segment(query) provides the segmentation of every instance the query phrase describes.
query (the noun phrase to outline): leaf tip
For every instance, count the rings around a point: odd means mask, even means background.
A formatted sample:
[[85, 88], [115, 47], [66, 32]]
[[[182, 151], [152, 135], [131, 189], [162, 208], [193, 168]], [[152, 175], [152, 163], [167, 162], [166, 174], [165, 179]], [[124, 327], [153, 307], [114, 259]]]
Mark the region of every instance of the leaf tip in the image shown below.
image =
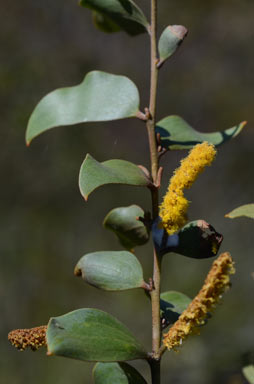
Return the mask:
[[239, 125], [241, 125], [241, 129], [242, 129], [247, 125], [248, 121], [244, 120], [246, 121], [244, 121]]
[[27, 130], [26, 132], [25, 139], [25, 143], [27, 147], [29, 147], [32, 140], [29, 136]]
[[166, 27], [175, 35], [180, 39], [178, 40], [183, 40], [187, 35], [188, 34], [188, 30], [185, 26], [179, 25], [174, 25]]
[[78, 266], [77, 264], [74, 269], [74, 275], [78, 277], [82, 275], [82, 271], [81, 270]]

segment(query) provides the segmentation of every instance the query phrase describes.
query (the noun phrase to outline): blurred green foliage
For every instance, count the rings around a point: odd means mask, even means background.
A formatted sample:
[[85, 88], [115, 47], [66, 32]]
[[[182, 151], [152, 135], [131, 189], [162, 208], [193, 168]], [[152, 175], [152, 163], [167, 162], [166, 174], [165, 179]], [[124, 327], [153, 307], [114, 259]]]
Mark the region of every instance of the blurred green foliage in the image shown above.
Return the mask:
[[[142, 292], [101, 293], [94, 288], [85, 285], [73, 275], [74, 266], [84, 253], [121, 248], [114, 236], [103, 228], [101, 222], [110, 209], [136, 203], [145, 209], [149, 207], [150, 195], [142, 190], [118, 186], [109, 186], [99, 190], [85, 203], [78, 190], [78, 171], [87, 151], [101, 162], [111, 158], [120, 158], [148, 166], [147, 139], [141, 123], [131, 120], [62, 128], [49, 132], [35, 141], [29, 149], [25, 147], [24, 136], [28, 118], [38, 100], [53, 89], [79, 84], [88, 71], [95, 69], [128, 76], [136, 83], [141, 94], [141, 106], [146, 107], [149, 90], [149, 42], [145, 34], [133, 39], [122, 33], [109, 36], [93, 28], [90, 12], [77, 6], [76, 1], [25, 0], [21, 2], [6, 2], [0, 0], [1, 17], [0, 50], [1, 142], [0, 161], [1, 181], [1, 243], [0, 298], [2, 306], [0, 327], [1, 339], [0, 380], [4, 383], [13, 384], [62, 382], [91, 383], [91, 364], [46, 357], [44, 351], [18, 353], [8, 344], [7, 333], [13, 328], [34, 326], [47, 323], [48, 319], [80, 307], [96, 307], [111, 313], [128, 326], [146, 346], [150, 347], [150, 307]], [[189, 214], [190, 220], [205, 219], [225, 236], [221, 251], [230, 251], [236, 262], [237, 273], [233, 279], [233, 288], [224, 298], [225, 304], [220, 306], [199, 337], [188, 341], [180, 354], [168, 353], [164, 361], [164, 383], [213, 384], [245, 384], [241, 371], [244, 355], [254, 348], [253, 316], [254, 310], [250, 303], [253, 286], [253, 263], [252, 222], [244, 219], [232, 221], [223, 217], [235, 207], [253, 201], [253, 168], [254, 118], [253, 99], [254, 81], [253, 24], [254, 4], [252, 0], [176, 1], [160, 0], [159, 17], [161, 32], [169, 24], [182, 24], [188, 28], [189, 34], [184, 44], [172, 60], [162, 68], [159, 83], [158, 120], [170, 114], [179, 114], [199, 131], [210, 132], [221, 127], [229, 127], [242, 120], [248, 120], [248, 126], [236, 139], [220, 149], [215, 164], [198, 181], [187, 196], [192, 202]], [[194, 296], [199, 289], [212, 260], [197, 261], [176, 255], [164, 259], [165, 269], [163, 280], [163, 290], [180, 290], [189, 296]], [[184, 153], [180, 152], [163, 157], [164, 174], [170, 176]], [[144, 265], [146, 279], [151, 274], [152, 260], [145, 246], [136, 253]], [[137, 0], [138, 5], [146, 9], [148, 0]], [[144, 363], [135, 363], [142, 371]]]

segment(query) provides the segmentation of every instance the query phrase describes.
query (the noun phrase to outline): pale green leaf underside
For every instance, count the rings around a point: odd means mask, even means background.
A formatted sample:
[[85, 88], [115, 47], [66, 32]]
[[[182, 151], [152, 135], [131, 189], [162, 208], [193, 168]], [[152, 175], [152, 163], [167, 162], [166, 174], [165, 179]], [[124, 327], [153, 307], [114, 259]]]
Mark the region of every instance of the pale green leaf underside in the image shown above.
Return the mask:
[[100, 163], [88, 154], [85, 159], [81, 167], [79, 177], [79, 185], [82, 196], [87, 200], [90, 193], [99, 187], [106, 184], [121, 184], [137, 186], [146, 186], [151, 185], [151, 183], [146, 176], [142, 170], [136, 165], [130, 162], [123, 160], [116, 159], [107, 161]]
[[199, 132], [194, 129], [185, 121], [179, 116], [172, 115], [174, 116], [169, 116], [157, 123], [156, 128], [156, 133], [160, 134], [161, 141], [161, 145], [165, 148], [172, 150], [179, 149], [187, 149], [191, 148], [197, 144], [206, 141], [216, 146], [218, 146], [237, 136], [241, 131], [246, 124], [246, 122], [243, 122], [236, 126], [220, 132], [207, 133], [203, 133]]
[[105, 121], [134, 117], [139, 109], [139, 94], [135, 85], [131, 80], [124, 76], [114, 75], [99, 71], [92, 71], [86, 75], [82, 83], [79, 85], [72, 87], [58, 89], [45, 96], [38, 104], [35, 108], [29, 120], [26, 135], [26, 139], [27, 145], [38, 135], [54, 127], [70, 125], [86, 122]]
[[246, 379], [247, 379], [250, 384], [254, 384], [254, 365], [249, 365], [243, 368], [243, 373]]
[[135, 368], [128, 364], [123, 362], [121, 363], [100, 363], [102, 362], [96, 364], [93, 370], [93, 378], [94, 384], [146, 384], [145, 380]]
[[241, 206], [235, 209], [226, 215], [226, 217], [233, 219], [235, 218], [242, 217], [246, 217], [254, 219], [254, 204], [247, 204], [242, 206]]
[[51, 318], [48, 325], [47, 334], [47, 338], [48, 354], [67, 357], [85, 361], [121, 361], [139, 359], [146, 359], [146, 353], [142, 346], [124, 325], [112, 316], [105, 312], [95, 309], [86, 308], [73, 311], [62, 316]]
[[98, 12], [110, 19], [120, 28], [126, 32], [131, 35], [136, 35], [147, 31], [149, 24], [145, 16], [140, 8], [131, 0], [81, 0], [79, 5], [89, 8]]
[[122, 290], [126, 290], [134, 288], [140, 288], [144, 284], [142, 267], [138, 260], [132, 253], [125, 251], [102, 251], [87, 254], [82, 257], [75, 267], [75, 274], [82, 277], [87, 283], [101, 289], [112, 291]]
[[109, 212], [105, 218], [103, 223], [104, 227], [111, 230], [115, 233], [119, 240], [122, 245], [127, 249], [132, 249], [136, 246], [140, 246], [146, 243], [149, 239], [149, 235], [148, 231], [146, 227], [142, 221], [138, 220], [139, 217], [144, 218], [144, 212], [138, 205], [132, 205], [128, 207], [119, 207], [114, 209]]

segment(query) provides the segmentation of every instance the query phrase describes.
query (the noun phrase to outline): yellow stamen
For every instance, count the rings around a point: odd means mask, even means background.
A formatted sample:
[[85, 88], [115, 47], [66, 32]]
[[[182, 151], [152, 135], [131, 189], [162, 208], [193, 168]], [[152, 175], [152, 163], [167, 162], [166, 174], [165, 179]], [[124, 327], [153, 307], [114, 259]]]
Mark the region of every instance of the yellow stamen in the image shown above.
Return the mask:
[[159, 214], [162, 220], [162, 224], [169, 235], [171, 235], [185, 225], [187, 220], [187, 211], [189, 204], [188, 200], [184, 197], [184, 189], [190, 188], [199, 175], [203, 171], [205, 167], [211, 165], [216, 155], [216, 151], [213, 145], [206, 142], [201, 143], [203, 144], [198, 144], [192, 149], [187, 157], [181, 161], [180, 168], [176, 169], [174, 174], [170, 181], [168, 190], [160, 207], [160, 212]]
[[183, 312], [177, 321], [164, 336], [163, 343], [169, 350], [174, 349], [182, 344], [182, 341], [187, 338], [187, 336], [195, 332], [199, 326], [204, 324], [208, 314], [214, 307], [230, 284], [230, 280], [229, 275], [235, 273], [233, 265], [233, 261], [229, 253], [223, 253], [215, 260], [202, 288], [198, 294], [189, 305], [187, 309]]

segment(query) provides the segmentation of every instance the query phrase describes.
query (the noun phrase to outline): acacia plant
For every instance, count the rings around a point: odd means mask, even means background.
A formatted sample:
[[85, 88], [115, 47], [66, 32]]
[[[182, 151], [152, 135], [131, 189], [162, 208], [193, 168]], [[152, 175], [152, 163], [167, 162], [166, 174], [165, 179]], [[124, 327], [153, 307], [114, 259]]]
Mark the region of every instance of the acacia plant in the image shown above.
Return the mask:
[[[145, 193], [151, 193], [151, 206], [144, 210], [136, 205], [116, 208], [109, 212], [104, 221], [104, 226], [115, 233], [123, 247], [123, 251], [98, 251], [84, 255], [76, 265], [75, 274], [82, 277], [87, 283], [102, 290], [115, 291], [138, 288], [143, 290], [150, 300], [152, 317], [152, 342], [151, 351], [146, 351], [136, 337], [120, 322], [109, 314], [97, 309], [84, 308], [50, 319], [48, 325], [29, 329], [15, 330], [9, 333], [9, 340], [21, 350], [30, 347], [34, 350], [46, 344], [48, 356], [57, 355], [97, 363], [93, 371], [94, 384], [130, 383], [141, 384], [147, 383], [139, 372], [125, 361], [144, 359], [150, 365], [153, 384], [160, 384], [160, 363], [165, 351], [177, 349], [190, 334], [196, 332], [205, 324], [216, 303], [229, 285], [229, 275], [234, 272], [233, 261], [228, 253], [221, 254], [214, 262], [200, 291], [193, 300], [178, 291], [160, 292], [163, 255], [174, 252], [197, 260], [216, 256], [223, 238], [210, 224], [203, 220], [188, 222], [187, 213], [189, 203], [184, 194], [184, 190], [190, 187], [206, 166], [210, 166], [215, 159], [217, 147], [234, 137], [243, 129], [244, 122], [223, 132], [199, 133], [179, 116], [167, 116], [158, 121], [156, 116], [157, 82], [160, 69], [177, 50], [187, 35], [187, 29], [180, 25], [170, 25], [157, 37], [157, 0], [150, 0], [150, 23], [140, 8], [131, 0], [81, 0], [80, 4], [92, 11], [95, 24], [105, 32], [126, 31], [131, 37], [145, 32], [150, 40], [151, 59], [150, 88], [150, 102], [142, 112], [139, 107], [139, 91], [129, 78], [98, 71], [88, 73], [80, 85], [56, 90], [44, 97], [35, 108], [29, 120], [26, 135], [27, 146], [37, 136], [53, 127], [100, 121], [105, 121], [129, 118], [139, 119], [148, 134], [151, 166], [150, 170], [122, 159], [107, 160], [101, 163], [87, 153], [80, 170], [79, 183], [81, 193], [86, 201], [94, 190], [106, 184], [121, 184], [143, 187]], [[160, 165], [160, 158], [171, 150], [182, 150], [191, 149], [170, 180], [168, 190], [160, 203], [159, 195], [163, 169]], [[142, 267], [136, 255], [135, 248], [148, 242], [151, 233], [153, 248], [150, 256], [153, 261], [153, 273], [148, 280], [144, 280]]]

